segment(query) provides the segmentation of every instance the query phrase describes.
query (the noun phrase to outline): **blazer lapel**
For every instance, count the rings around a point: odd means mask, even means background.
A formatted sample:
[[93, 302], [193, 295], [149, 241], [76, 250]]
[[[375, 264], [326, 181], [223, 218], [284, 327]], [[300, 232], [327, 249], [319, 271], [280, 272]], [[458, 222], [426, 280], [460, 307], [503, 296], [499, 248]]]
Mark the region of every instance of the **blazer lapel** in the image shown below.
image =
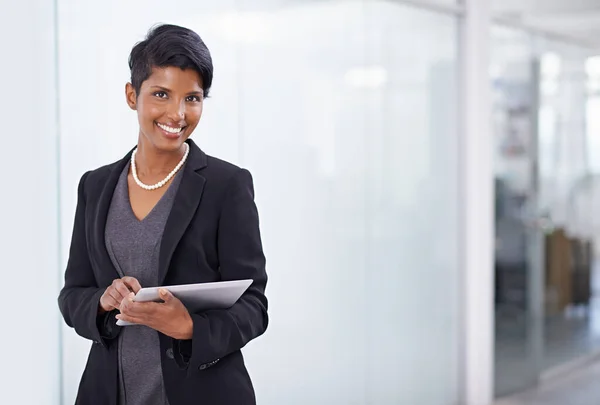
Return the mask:
[[206, 179], [197, 172], [207, 166], [207, 157], [191, 139], [187, 141], [190, 147], [190, 152], [184, 168], [183, 176], [173, 202], [172, 208], [166, 223], [161, 242], [159, 255], [158, 286], [162, 285], [166, 276], [173, 254], [178, 244], [195, 214], [200, 203]]
[[95, 257], [98, 268], [102, 271], [105, 269], [112, 269], [115, 278], [121, 278], [113, 263], [106, 248], [105, 237], [105, 232], [108, 213], [114, 192], [120, 176], [126, 165], [130, 159], [133, 148], [123, 159], [117, 162], [109, 174], [99, 197], [95, 214], [93, 217], [95, 220], [92, 231], [93, 235], [92, 242], [94, 248], [93, 251], [98, 253]]

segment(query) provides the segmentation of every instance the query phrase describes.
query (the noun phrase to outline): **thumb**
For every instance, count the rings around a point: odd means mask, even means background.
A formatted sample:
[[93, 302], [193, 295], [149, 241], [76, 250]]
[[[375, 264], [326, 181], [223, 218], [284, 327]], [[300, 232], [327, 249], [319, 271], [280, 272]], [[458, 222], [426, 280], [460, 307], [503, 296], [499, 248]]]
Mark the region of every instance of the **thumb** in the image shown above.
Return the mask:
[[168, 303], [173, 300], [174, 297], [173, 296], [167, 289], [161, 288], [159, 291], [159, 295], [162, 300], [166, 303]]

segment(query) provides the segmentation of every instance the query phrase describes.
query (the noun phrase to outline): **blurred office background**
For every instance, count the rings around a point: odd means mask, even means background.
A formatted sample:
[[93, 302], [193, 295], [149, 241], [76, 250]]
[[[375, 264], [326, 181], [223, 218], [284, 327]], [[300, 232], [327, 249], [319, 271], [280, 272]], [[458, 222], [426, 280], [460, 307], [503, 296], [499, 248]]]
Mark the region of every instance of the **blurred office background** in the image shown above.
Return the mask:
[[[269, 275], [270, 326], [266, 334], [244, 350], [260, 404], [488, 405], [497, 399], [515, 404], [593, 404], [600, 402], [600, 392], [557, 383], [567, 376], [599, 372], [593, 362], [600, 351], [600, 283], [596, 266], [600, 242], [600, 55], [600, 0], [292, 0], [146, 1], [2, 0], [0, 32], [3, 191], [0, 206], [3, 307], [1, 342], [4, 376], [0, 381], [1, 403], [25, 405], [72, 405], [90, 345], [63, 324], [56, 301], [68, 255], [79, 178], [85, 171], [119, 159], [137, 142], [137, 119], [124, 102], [124, 87], [129, 78], [127, 59], [131, 48], [156, 22], [176, 23], [198, 31], [212, 51], [215, 68], [214, 86], [194, 138], [206, 152], [248, 168], [254, 176]], [[542, 400], [538, 397], [548, 383], [556, 388]]]

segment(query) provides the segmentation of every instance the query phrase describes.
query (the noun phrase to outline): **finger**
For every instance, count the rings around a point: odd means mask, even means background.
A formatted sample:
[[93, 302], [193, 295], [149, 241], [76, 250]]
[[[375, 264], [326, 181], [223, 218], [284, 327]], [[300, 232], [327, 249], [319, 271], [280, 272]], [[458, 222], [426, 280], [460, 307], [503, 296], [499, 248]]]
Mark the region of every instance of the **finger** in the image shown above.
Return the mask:
[[125, 313], [133, 316], [142, 317], [151, 317], [155, 316], [156, 312], [159, 308], [160, 304], [152, 302], [132, 302], [128, 300], [124, 300], [125, 305], [123, 305]]
[[136, 278], [128, 276], [124, 276], [121, 280], [128, 286], [130, 290], [137, 294], [138, 291], [142, 288], [139, 282]]
[[134, 295], [131, 291], [127, 296], [123, 298], [120, 304], [119, 308], [121, 312], [131, 312], [131, 310], [135, 303], [133, 302]]
[[119, 307], [119, 303], [111, 296], [109, 295], [105, 297], [104, 298], [104, 305], [110, 307], [109, 310], [111, 310], [115, 309]]
[[154, 302], [145, 302], [141, 303], [135, 303], [135, 307], [134, 309], [135, 313], [145, 317], [154, 317], [161, 308], [161, 304]]
[[137, 324], [143, 325], [143, 321], [140, 319], [134, 316], [128, 315], [122, 313], [117, 315], [116, 314], [116, 319]]
[[121, 280], [120, 280], [116, 283], [115, 284], [115, 289], [120, 293], [123, 298], [127, 297], [131, 291], [125, 283]]
[[166, 289], [162, 288], [160, 289], [159, 290], [159, 296], [165, 303], [169, 303], [172, 302], [175, 297], [173, 296], [171, 292]]
[[124, 297], [123, 297], [119, 291], [114, 289], [115, 288], [110, 288], [108, 291], [108, 296], [110, 296], [117, 304], [117, 306], [120, 305], [120, 304]]

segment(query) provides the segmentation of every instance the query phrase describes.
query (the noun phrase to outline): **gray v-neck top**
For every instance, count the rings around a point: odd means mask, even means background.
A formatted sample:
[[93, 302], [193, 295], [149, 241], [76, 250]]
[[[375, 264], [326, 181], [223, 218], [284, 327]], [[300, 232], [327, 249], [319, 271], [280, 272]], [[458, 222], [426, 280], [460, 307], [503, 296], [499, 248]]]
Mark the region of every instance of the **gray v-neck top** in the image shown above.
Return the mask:
[[[178, 173], [163, 196], [147, 216], [141, 220], [137, 219], [130, 204], [127, 178], [130, 164], [127, 164], [120, 177], [114, 192], [108, 214], [105, 232], [105, 243], [113, 264], [121, 277], [126, 276], [136, 277], [142, 287], [152, 287], [158, 285], [158, 268], [160, 244], [165, 225], [181, 180], [182, 168]], [[124, 405], [168, 405], [163, 383], [159, 339], [157, 331], [144, 326], [123, 326], [119, 335], [119, 404]]]

